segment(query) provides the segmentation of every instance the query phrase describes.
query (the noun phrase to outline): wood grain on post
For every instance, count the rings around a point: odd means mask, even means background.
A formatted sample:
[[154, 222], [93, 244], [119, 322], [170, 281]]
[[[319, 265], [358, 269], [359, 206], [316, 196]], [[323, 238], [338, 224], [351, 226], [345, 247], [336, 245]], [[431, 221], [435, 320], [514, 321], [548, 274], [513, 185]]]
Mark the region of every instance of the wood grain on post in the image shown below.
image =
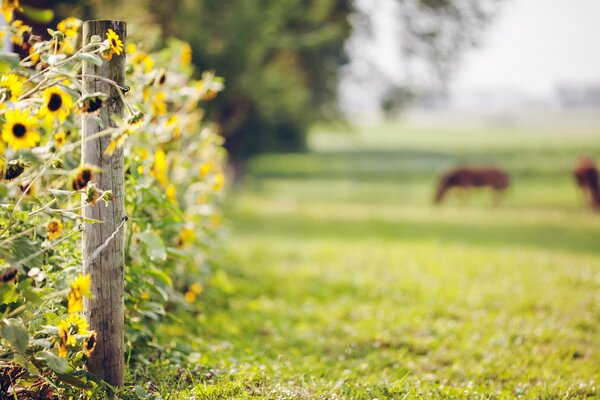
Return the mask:
[[[87, 364], [89, 371], [112, 385], [122, 385], [124, 378], [124, 237], [122, 229], [93, 260], [92, 255], [115, 231], [124, 217], [124, 165], [122, 149], [116, 149], [112, 155], [104, 154], [111, 140], [110, 135], [87, 140], [91, 136], [114, 125], [113, 116], [122, 117], [124, 107], [117, 88], [107, 81], [90, 76], [103, 77], [124, 86], [125, 74], [125, 51], [120, 55], [113, 55], [111, 60], [103, 62], [100, 66], [84, 61], [83, 70], [83, 95], [100, 92], [109, 96], [99, 114], [102, 124], [90, 116], [83, 117], [82, 128], [82, 163], [100, 168], [93, 179], [99, 189], [113, 191], [114, 198], [107, 207], [101, 202], [85, 207], [84, 216], [102, 221], [97, 224], [84, 223], [83, 234], [83, 272], [91, 275], [93, 298], [84, 299], [84, 313], [92, 330], [97, 331], [97, 345]], [[98, 35], [102, 40], [106, 39], [107, 30], [112, 29], [125, 43], [126, 23], [121, 21], [99, 20], [85, 22], [83, 26], [83, 45], [89, 44], [92, 35]]]

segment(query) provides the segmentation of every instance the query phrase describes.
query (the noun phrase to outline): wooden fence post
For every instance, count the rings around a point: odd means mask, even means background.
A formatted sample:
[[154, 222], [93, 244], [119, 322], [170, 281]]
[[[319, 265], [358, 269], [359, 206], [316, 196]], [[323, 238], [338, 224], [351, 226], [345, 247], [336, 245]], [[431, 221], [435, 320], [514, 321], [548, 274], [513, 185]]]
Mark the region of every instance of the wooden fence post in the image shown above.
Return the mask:
[[[89, 62], [83, 62], [83, 94], [101, 92], [109, 96], [99, 114], [102, 124], [92, 117], [84, 115], [82, 125], [82, 164], [98, 166], [94, 181], [99, 189], [113, 191], [113, 199], [106, 208], [100, 201], [95, 205], [85, 206], [84, 216], [102, 221], [98, 224], [83, 224], [83, 272], [91, 275], [91, 285], [92, 298], [84, 299], [84, 313], [92, 329], [97, 332], [97, 345], [87, 364], [89, 371], [112, 385], [118, 386], [123, 384], [124, 376], [124, 239], [123, 230], [119, 231], [97, 255], [91, 256], [116, 231], [124, 216], [124, 166], [122, 149], [118, 149], [110, 156], [104, 153], [111, 140], [110, 136], [87, 139], [102, 130], [115, 125], [112, 116], [122, 117], [124, 105], [115, 86], [99, 77], [114, 81], [120, 86], [124, 86], [125, 74], [125, 51], [118, 55], [114, 55], [110, 60], [99, 65]], [[126, 23], [122, 21], [96, 20], [85, 22], [83, 26], [83, 45], [89, 44], [92, 35], [98, 35], [102, 40], [106, 39], [107, 30], [112, 29], [125, 43]]]

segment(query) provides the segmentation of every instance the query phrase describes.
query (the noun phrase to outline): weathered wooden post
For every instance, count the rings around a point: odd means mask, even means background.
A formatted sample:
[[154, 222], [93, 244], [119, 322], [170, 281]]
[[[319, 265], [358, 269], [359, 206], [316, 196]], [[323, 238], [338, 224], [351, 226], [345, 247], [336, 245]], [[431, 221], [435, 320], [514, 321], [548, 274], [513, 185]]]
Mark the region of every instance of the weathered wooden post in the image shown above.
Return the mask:
[[[84, 208], [84, 216], [102, 221], [100, 224], [83, 224], [83, 272], [91, 275], [93, 297], [84, 301], [84, 313], [92, 329], [97, 332], [97, 345], [87, 364], [89, 371], [113, 385], [122, 385], [124, 378], [124, 235], [121, 229], [96, 256], [93, 252], [104, 244], [117, 229], [124, 216], [124, 170], [123, 153], [121, 149], [116, 149], [112, 155], [106, 155], [105, 151], [111, 140], [109, 135], [86, 140], [97, 133], [114, 125], [113, 116], [122, 117], [124, 106], [118, 92], [119, 88], [104, 79], [116, 82], [119, 86], [124, 86], [125, 74], [125, 51], [118, 55], [113, 55], [111, 59], [99, 65], [89, 62], [83, 62], [83, 95], [98, 92], [105, 93], [108, 97], [100, 111], [101, 126], [93, 117], [84, 117], [82, 124], [82, 164], [97, 166], [99, 170], [95, 175], [94, 181], [99, 189], [112, 191], [114, 198], [107, 207], [99, 202]], [[85, 22], [83, 26], [83, 45], [89, 44], [92, 35], [98, 35], [102, 40], [106, 39], [108, 29], [112, 29], [124, 42], [126, 34], [126, 23], [122, 21], [99, 20]]]

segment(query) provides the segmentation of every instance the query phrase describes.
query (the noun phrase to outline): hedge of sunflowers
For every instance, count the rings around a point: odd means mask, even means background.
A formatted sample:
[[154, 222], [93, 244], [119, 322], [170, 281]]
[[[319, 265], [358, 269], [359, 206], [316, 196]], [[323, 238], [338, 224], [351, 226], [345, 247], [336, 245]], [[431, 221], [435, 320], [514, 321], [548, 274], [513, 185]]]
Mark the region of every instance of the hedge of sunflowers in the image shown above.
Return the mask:
[[85, 205], [112, 202], [112, 193], [96, 186], [93, 178], [99, 172], [92, 166], [80, 164], [80, 126], [82, 116], [94, 116], [103, 109], [106, 98], [100, 93], [82, 96], [81, 67], [83, 62], [101, 63], [122, 52], [127, 54], [127, 88], [123, 88], [125, 115], [116, 128], [103, 131], [112, 141], [107, 153], [123, 147], [125, 155], [126, 258], [126, 344], [129, 357], [152, 344], [155, 325], [165, 317], [167, 308], [182, 305], [188, 307], [199, 300], [221, 223], [220, 207], [225, 183], [223, 168], [225, 154], [216, 128], [203, 119], [202, 102], [212, 99], [223, 87], [222, 80], [209, 71], [194, 81], [190, 45], [174, 40], [162, 51], [150, 54], [134, 44], [127, 44], [112, 30], [93, 38], [88, 45], [81, 47], [81, 21], [71, 18], [61, 21], [55, 30], [48, 29], [51, 40], [41, 40], [21, 20], [10, 21], [11, 13], [3, 11], [10, 22], [2, 28], [1, 35], [10, 39], [22, 56], [3, 49], [0, 58], [0, 285], [0, 398], [62, 398], [96, 390], [99, 384], [85, 370], [85, 359], [94, 352], [96, 336], [82, 315], [82, 299], [90, 294], [90, 277], [81, 274], [81, 241], [82, 209]]

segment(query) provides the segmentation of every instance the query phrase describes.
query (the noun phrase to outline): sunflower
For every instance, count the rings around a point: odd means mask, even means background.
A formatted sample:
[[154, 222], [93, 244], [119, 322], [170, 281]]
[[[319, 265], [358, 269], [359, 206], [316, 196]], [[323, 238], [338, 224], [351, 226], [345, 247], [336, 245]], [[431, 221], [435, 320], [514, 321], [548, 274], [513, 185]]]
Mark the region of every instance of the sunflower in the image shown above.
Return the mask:
[[24, 24], [22, 20], [15, 20], [12, 24], [12, 26], [15, 30], [11, 38], [12, 43], [21, 47], [22, 49], [27, 50], [31, 47], [29, 40], [31, 39], [33, 31], [31, 26]]
[[180, 58], [182, 65], [188, 65], [191, 63], [192, 59], [192, 50], [191, 46], [187, 43], [183, 43], [185, 44], [182, 46]]
[[22, 92], [23, 90], [23, 79], [17, 75], [11, 73], [11, 74], [2, 75], [0, 78], [0, 94], [5, 95], [4, 99], [7, 100], [16, 101]]
[[23, 8], [21, 8], [19, 0], [2, 0], [2, 2], [1, 11], [4, 17], [6, 22], [10, 22], [12, 20], [13, 12], [16, 9], [20, 10]]
[[167, 174], [168, 168], [168, 164], [166, 154], [163, 150], [159, 148], [156, 152], [154, 156], [154, 160], [151, 171], [151, 174], [163, 187], [168, 185], [168, 178]]
[[172, 129], [172, 137], [175, 138], [179, 138], [181, 135], [181, 130], [177, 115], [173, 114], [166, 122], [166, 127]]
[[206, 178], [212, 170], [213, 169], [211, 164], [207, 162], [203, 163], [202, 163], [199, 168], [199, 174], [202, 179]]
[[72, 177], [71, 186], [73, 190], [78, 191], [84, 189], [88, 184], [88, 183], [94, 179], [94, 172], [91, 166], [83, 165], [77, 169]]
[[18, 274], [18, 270], [14, 268], [8, 268], [3, 271], [0, 275], [0, 282], [5, 284], [8, 283], [15, 282], [17, 279]]
[[124, 46], [118, 34], [111, 29], [108, 29], [106, 35], [110, 48], [110, 52], [104, 56], [109, 60], [112, 58], [113, 54], [120, 55], [123, 51]]
[[187, 303], [191, 303], [190, 304], [195, 302], [196, 298], [197, 297], [195, 293], [189, 290], [184, 294], [184, 298]]
[[151, 107], [152, 113], [158, 116], [161, 116], [167, 113], [167, 106], [165, 101], [166, 97], [165, 93], [163, 92], [157, 92], [153, 97], [152, 104], [151, 102]]
[[69, 17], [64, 19], [57, 24], [57, 29], [61, 32], [68, 38], [72, 38], [76, 36], [83, 22], [77, 18]]
[[66, 142], [66, 133], [63, 131], [56, 133], [54, 136], [56, 147], [59, 148], [63, 146]]
[[58, 324], [58, 354], [62, 357], [66, 357], [68, 353], [67, 350], [68, 346], [74, 346], [77, 341], [75, 335], [86, 335], [88, 332], [88, 322], [78, 314], [72, 314]]
[[[86, 320], [79, 314], [72, 314], [60, 322], [58, 326], [59, 330], [59, 335], [61, 331], [66, 332], [69, 336], [76, 335], [87, 335], [89, 326]], [[67, 344], [75, 344], [75, 338], [74, 338], [68, 340]]]
[[166, 196], [167, 200], [173, 204], [177, 205], [177, 196], [176, 198], [177, 192], [175, 187], [173, 184], [169, 184], [166, 189]]
[[214, 178], [213, 189], [215, 192], [219, 192], [222, 189], [225, 182], [225, 178], [223, 173], [220, 172], [216, 174]]
[[131, 61], [135, 68], [136, 67], [143, 66], [143, 69], [145, 73], [149, 73], [152, 69], [154, 65], [154, 61], [147, 53], [143, 51], [138, 51], [140, 52], [135, 52], [135, 53], [132, 57], [132, 61]]
[[196, 282], [192, 284], [191, 284], [189, 288], [189, 290], [197, 295], [201, 293], [203, 289], [201, 284]]
[[90, 331], [88, 335], [83, 342], [82, 346], [83, 350], [83, 351], [88, 358], [89, 358], [95, 349], [97, 342], [97, 335], [95, 331]]
[[51, 219], [53, 220], [49, 221], [46, 227], [48, 235], [48, 239], [52, 241], [53, 240], [59, 238], [62, 234], [62, 224], [60, 220], [56, 219]]
[[92, 96], [90, 97], [86, 97], [81, 103], [81, 110], [86, 113], [93, 113], [99, 110], [103, 105], [103, 100], [101, 97], [97, 96]]
[[73, 106], [72, 97], [58, 87], [54, 86], [46, 89], [41, 93], [44, 100], [42, 108], [40, 110], [40, 116], [45, 117], [51, 123], [56, 117], [62, 125], [63, 124], [70, 113]]
[[14, 150], [27, 149], [37, 145], [40, 140], [40, 133], [36, 130], [37, 126], [37, 120], [33, 117], [29, 117], [29, 111], [25, 110], [19, 110], [16, 109], [7, 111], [5, 115], [6, 121], [2, 130], [2, 139]]
[[184, 227], [181, 232], [178, 242], [178, 247], [182, 247], [196, 238], [196, 233], [194, 229], [188, 227]]
[[91, 288], [91, 278], [89, 274], [84, 275], [81, 274], [75, 279], [71, 285], [70, 291], [68, 297], [67, 313], [72, 314], [83, 310], [83, 305], [82, 303], [83, 297], [90, 297], [91, 295], [90, 286]]

